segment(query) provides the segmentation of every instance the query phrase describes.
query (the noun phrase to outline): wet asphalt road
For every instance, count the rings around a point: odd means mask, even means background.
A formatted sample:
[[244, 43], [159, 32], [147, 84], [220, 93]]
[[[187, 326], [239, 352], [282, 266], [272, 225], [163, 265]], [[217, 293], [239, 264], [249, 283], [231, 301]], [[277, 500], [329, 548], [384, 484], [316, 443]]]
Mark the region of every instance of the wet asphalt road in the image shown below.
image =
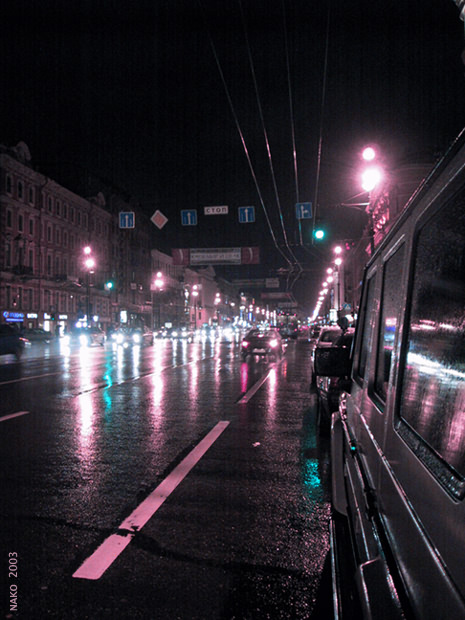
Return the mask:
[[8, 358], [0, 358], [0, 470], [1, 474], [0, 617], [32, 619], [55, 618], [202, 619], [331, 618], [331, 598], [328, 571], [329, 470], [328, 443], [316, 433], [314, 403], [309, 392], [310, 346], [306, 341], [290, 342], [282, 362], [255, 359], [241, 362], [236, 342], [218, 340], [187, 343], [156, 341], [153, 347], [118, 350], [111, 347], [60, 349], [59, 343], [32, 345], [20, 363]]

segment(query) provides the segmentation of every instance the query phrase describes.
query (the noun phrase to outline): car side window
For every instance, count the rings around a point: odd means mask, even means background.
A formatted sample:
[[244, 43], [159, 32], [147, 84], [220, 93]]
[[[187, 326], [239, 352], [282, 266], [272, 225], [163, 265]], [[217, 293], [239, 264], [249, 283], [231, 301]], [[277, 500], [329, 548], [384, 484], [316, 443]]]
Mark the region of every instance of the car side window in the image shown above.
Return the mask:
[[365, 376], [367, 362], [371, 347], [372, 337], [374, 326], [372, 310], [373, 306], [375, 283], [375, 274], [367, 282], [364, 297], [362, 304], [360, 320], [361, 320], [361, 341], [360, 352], [358, 362], [356, 369], [356, 375], [362, 380]]
[[438, 462], [445, 462], [462, 476], [465, 476], [465, 430], [464, 417], [465, 395], [465, 188], [456, 199], [427, 222], [418, 235], [416, 244], [410, 317], [400, 404], [400, 417], [409, 424], [403, 432], [413, 429], [411, 445], [416, 445], [421, 437], [423, 447], [420, 456], [431, 470], [434, 454], [438, 456]]
[[392, 354], [397, 327], [398, 314], [402, 305], [402, 290], [401, 286], [405, 251], [405, 247], [403, 244], [385, 263], [383, 275], [383, 283], [381, 307], [381, 318], [379, 327], [376, 372], [375, 377], [375, 391], [382, 401], [386, 401]]

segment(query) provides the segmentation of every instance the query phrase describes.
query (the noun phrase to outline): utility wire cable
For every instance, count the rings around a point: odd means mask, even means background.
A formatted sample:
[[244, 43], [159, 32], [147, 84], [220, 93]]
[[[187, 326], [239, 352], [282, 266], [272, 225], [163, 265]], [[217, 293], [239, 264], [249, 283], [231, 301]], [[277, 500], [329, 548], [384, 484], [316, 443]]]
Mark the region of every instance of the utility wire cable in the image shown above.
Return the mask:
[[[284, 0], [282, 0], [283, 22], [284, 39], [287, 75], [289, 102], [291, 127], [291, 131], [293, 154], [294, 174], [296, 194], [296, 203], [300, 203], [300, 196], [298, 178], [297, 153], [296, 149], [295, 130], [293, 103], [291, 78], [287, 30], [287, 24]], [[302, 265], [298, 263], [299, 270], [291, 284], [290, 288], [291, 290], [304, 271]], [[299, 238], [301, 247], [303, 245], [302, 236], [302, 229], [301, 220], [298, 218]]]
[[276, 239], [258, 182], [248, 149], [232, 100], [224, 75], [222, 68], [208, 25], [202, 3], [198, 0], [201, 8], [208, 35], [210, 45], [220, 76], [234, 121], [239, 134], [249, 167], [260, 201], [272, 238], [274, 245], [289, 265], [292, 267], [292, 263], [279, 246]]
[[248, 56], [255, 92], [258, 109], [265, 141], [270, 169], [279, 215], [279, 219], [281, 226], [285, 245], [289, 253], [298, 265], [298, 262], [289, 245], [286, 232], [281, 205], [276, 179], [268, 135], [264, 120], [263, 109], [261, 104], [261, 100], [259, 92], [255, 69], [253, 61], [245, 19], [241, 0], [238, 0], [246, 45]]
[[327, 69], [328, 63], [329, 34], [330, 26], [331, 6], [329, 1], [328, 5], [327, 24], [326, 32], [325, 51], [323, 76], [322, 95], [320, 118], [320, 123], [318, 147], [317, 164], [314, 201], [314, 211], [312, 235], [312, 244], [314, 241], [314, 235], [316, 223], [316, 218], [318, 206], [319, 182], [321, 166], [322, 146], [324, 116], [324, 112], [326, 93]]

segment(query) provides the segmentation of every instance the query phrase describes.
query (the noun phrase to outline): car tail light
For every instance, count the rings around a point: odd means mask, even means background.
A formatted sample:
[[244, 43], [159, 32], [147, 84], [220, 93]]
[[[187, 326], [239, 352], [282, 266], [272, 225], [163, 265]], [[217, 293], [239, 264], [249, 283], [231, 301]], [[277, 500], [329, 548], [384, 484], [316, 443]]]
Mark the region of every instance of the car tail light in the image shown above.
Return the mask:
[[250, 343], [247, 341], [243, 341], [242, 343], [242, 347], [246, 348], [248, 347]]

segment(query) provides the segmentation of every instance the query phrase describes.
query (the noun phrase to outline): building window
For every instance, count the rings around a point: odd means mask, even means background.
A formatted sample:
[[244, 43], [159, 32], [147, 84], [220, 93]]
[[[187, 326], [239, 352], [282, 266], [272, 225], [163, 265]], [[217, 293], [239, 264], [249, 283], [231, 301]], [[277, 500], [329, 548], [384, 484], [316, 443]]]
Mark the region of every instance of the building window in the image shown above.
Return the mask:
[[74, 209], [72, 206], [70, 209], [70, 218], [72, 223], [74, 223], [75, 219], [74, 214]]
[[66, 220], [68, 213], [68, 208], [66, 203], [64, 203], [63, 206], [63, 218], [65, 218]]
[[24, 228], [24, 218], [22, 214], [19, 214], [18, 217], [18, 230], [19, 232], [23, 232]]
[[65, 230], [63, 233], [63, 246], [66, 247], [68, 246], [68, 234]]
[[34, 272], [34, 256], [33, 249], [29, 249], [28, 254], [28, 260], [29, 266]]
[[51, 242], [52, 236], [52, 229], [50, 225], [48, 225], [47, 228], [47, 241], [50, 242]]
[[50, 276], [52, 272], [52, 258], [50, 254], [48, 255], [47, 256], [47, 275], [49, 275]]
[[34, 222], [33, 218], [29, 218], [29, 234], [32, 235], [34, 234]]
[[60, 216], [61, 206], [60, 202], [58, 199], [56, 202], [56, 215], [59, 216]]
[[60, 261], [59, 257], [56, 257], [55, 260], [55, 276], [57, 276], [60, 272]]
[[34, 205], [35, 195], [34, 187], [30, 187], [29, 190], [29, 203]]
[[17, 188], [18, 198], [21, 199], [23, 198], [23, 183], [20, 181], [18, 181]]
[[79, 210], [77, 213], [77, 223], [80, 227], [81, 223], [81, 213]]
[[6, 215], [6, 226], [9, 228], [13, 227], [12, 226], [12, 212], [9, 210], [7, 210]]
[[57, 228], [55, 232], [55, 243], [58, 245], [60, 245], [61, 240], [60, 237], [60, 230]]
[[52, 199], [53, 198], [49, 197], [48, 198], [47, 204], [49, 213], [51, 213], [53, 212], [53, 208]]
[[12, 193], [12, 181], [11, 176], [7, 175], [6, 178], [6, 192], [11, 195]]

